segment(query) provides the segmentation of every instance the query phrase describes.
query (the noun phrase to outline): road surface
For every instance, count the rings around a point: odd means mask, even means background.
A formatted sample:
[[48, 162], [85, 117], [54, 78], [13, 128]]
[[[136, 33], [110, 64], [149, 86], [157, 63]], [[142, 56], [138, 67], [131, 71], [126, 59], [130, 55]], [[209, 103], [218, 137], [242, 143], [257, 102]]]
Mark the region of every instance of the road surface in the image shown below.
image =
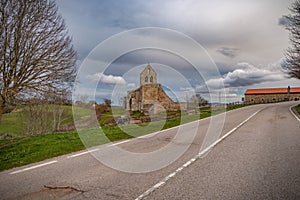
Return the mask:
[[[189, 143], [189, 147], [180, 158], [162, 169], [146, 173], [127, 173], [116, 170], [102, 164], [92, 155], [83, 151], [58, 157], [41, 162], [1, 172], [0, 177], [0, 199], [300, 199], [300, 122], [290, 111], [290, 106], [295, 105], [295, 102], [251, 106], [236, 110], [227, 113], [225, 123], [218, 141], [203, 149], [203, 142], [211, 120], [210, 118], [201, 120], [196, 124], [198, 128], [196, 137]], [[133, 152], [150, 152], [171, 143], [180, 146], [186, 144], [185, 139], [172, 140], [178, 129], [174, 128], [159, 133], [151, 137], [131, 140], [114, 145]], [[101, 153], [110, 148], [112, 144], [107, 144], [95, 149], [95, 153]], [[126, 162], [126, 158], [115, 159], [112, 155], [113, 160], [118, 160], [122, 166], [130, 166], [130, 161]], [[195, 128], [195, 123], [190, 123], [182, 127], [187, 130]]]

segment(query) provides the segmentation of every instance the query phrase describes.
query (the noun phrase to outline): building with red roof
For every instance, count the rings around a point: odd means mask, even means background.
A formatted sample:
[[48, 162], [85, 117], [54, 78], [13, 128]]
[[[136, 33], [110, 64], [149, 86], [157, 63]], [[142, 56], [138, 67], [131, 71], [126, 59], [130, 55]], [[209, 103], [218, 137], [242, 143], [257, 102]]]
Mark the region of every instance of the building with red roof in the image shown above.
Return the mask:
[[272, 88], [252, 89], [247, 89], [245, 92], [245, 102], [246, 104], [263, 103], [268, 103], [286, 101], [296, 101], [300, 100], [300, 87], [296, 87], [292, 88], [290, 87], [286, 87], [288, 88]]

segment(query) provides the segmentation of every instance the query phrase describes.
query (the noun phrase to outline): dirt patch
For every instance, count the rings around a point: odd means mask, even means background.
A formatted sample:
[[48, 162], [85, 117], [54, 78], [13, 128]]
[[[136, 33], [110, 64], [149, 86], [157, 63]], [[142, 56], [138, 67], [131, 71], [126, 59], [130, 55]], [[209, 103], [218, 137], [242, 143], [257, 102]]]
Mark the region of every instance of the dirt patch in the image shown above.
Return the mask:
[[66, 124], [60, 127], [59, 131], [62, 132], [66, 132], [75, 130], [77, 128], [89, 128], [98, 127], [99, 125], [97, 121], [95, 122], [94, 116], [86, 116], [84, 117], [80, 120], [76, 121], [76, 128], [75, 125], [73, 122], [68, 124]]

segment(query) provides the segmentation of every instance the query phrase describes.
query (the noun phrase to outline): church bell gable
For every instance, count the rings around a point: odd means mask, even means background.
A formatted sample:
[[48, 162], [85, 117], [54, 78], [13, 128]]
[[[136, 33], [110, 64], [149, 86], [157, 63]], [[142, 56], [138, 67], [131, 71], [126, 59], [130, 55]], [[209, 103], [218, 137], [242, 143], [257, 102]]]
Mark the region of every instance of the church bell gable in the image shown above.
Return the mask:
[[149, 63], [141, 73], [140, 76], [140, 84], [141, 86], [147, 84], [156, 84], [157, 82], [157, 77], [156, 73], [153, 68], [152, 68], [150, 64]]

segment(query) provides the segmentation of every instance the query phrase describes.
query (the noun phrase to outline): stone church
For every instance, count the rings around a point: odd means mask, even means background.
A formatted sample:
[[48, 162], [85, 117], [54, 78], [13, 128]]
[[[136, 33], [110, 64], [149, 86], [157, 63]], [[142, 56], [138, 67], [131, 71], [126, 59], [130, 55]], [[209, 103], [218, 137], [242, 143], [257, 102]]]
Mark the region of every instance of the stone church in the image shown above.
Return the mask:
[[126, 101], [126, 110], [131, 111], [140, 111], [146, 114], [152, 113], [155, 114], [168, 110], [176, 111], [179, 110], [186, 110], [186, 104], [184, 103], [175, 102], [167, 95], [163, 89], [161, 84], [157, 83], [157, 74], [149, 63], [145, 68], [140, 74], [140, 87], [136, 89], [127, 92]]
[[290, 86], [286, 88], [271, 88], [253, 89], [249, 89], [245, 91], [245, 104], [265, 103], [279, 102], [284, 101], [299, 101], [300, 99], [300, 89], [299, 87], [291, 88]]

